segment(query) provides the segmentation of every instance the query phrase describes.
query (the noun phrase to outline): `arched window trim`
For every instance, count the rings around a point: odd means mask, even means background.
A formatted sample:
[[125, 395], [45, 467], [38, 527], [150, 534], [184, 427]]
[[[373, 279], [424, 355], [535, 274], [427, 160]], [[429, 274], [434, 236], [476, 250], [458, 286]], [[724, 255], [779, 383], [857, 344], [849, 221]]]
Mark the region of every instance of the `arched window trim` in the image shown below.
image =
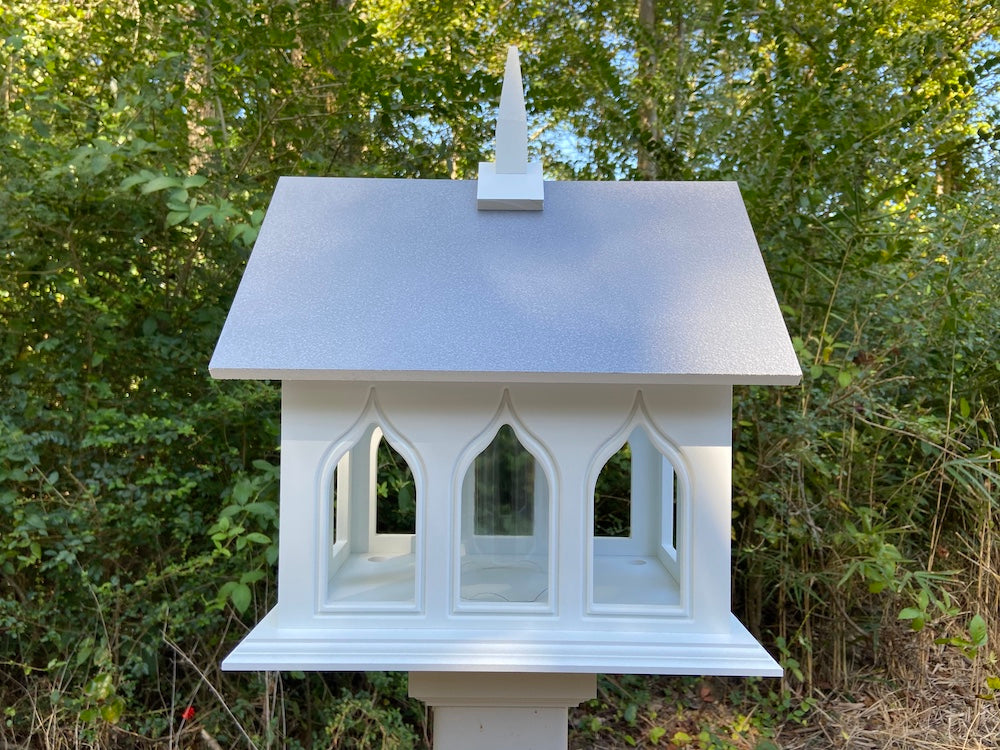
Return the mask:
[[[373, 386], [359, 416], [348, 430], [329, 444], [320, 461], [314, 494], [316, 504], [318, 568], [316, 597], [317, 611], [422, 609], [424, 576], [419, 573], [423, 565], [425, 470], [418, 454], [401, 435], [382, 410]], [[373, 477], [368, 477], [369, 493], [365, 503], [369, 516], [367, 520], [369, 551], [373, 554], [389, 551], [405, 542], [411, 545], [417, 571], [413, 601], [362, 602], [357, 604], [331, 603], [328, 595], [331, 579], [351, 555], [350, 538], [352, 533], [351, 502], [338, 503], [337, 518], [332, 518], [330, 496], [332, 481], [337, 480], [336, 491], [339, 497], [350, 498], [349, 454], [354, 449], [368, 450], [370, 473], [376, 473], [375, 458], [379, 443], [382, 438], [406, 461], [413, 476], [416, 502], [415, 534], [376, 534], [376, 502]], [[334, 521], [337, 529], [347, 528], [347, 535], [335, 534]]]
[[[690, 617], [692, 577], [692, 511], [691, 506], [693, 474], [682, 451], [652, 418], [644, 402], [643, 393], [639, 389], [628, 416], [621, 426], [595, 453], [590, 465], [587, 482], [588, 488], [585, 523], [587, 550], [586, 600], [588, 614], [639, 614], [644, 613]], [[595, 546], [600, 540], [594, 538], [595, 504], [595, 491], [599, 475], [606, 463], [629, 441], [635, 430], [642, 428], [651, 444], [672, 465], [676, 490], [676, 521], [673, 525], [673, 534], [677, 541], [677, 549], [662, 543], [657, 545], [657, 557], [678, 583], [680, 600], [678, 605], [601, 603], [594, 600], [595, 576]], [[629, 541], [636, 532], [637, 519], [631, 518]]]
[[[455, 520], [452, 541], [452, 599], [451, 609], [453, 613], [514, 611], [555, 613], [558, 575], [557, 525], [558, 479], [556, 465], [547, 447], [528, 429], [515, 410], [508, 389], [504, 389], [497, 411], [486, 427], [471, 440], [456, 460], [452, 486], [452, 516]], [[479, 603], [463, 600], [461, 596], [461, 572], [463, 533], [463, 485], [467, 474], [477, 458], [493, 442], [503, 425], [509, 425], [520, 443], [535, 459], [537, 468], [541, 469], [548, 491], [548, 507], [544, 518], [535, 517], [534, 523], [545, 523], [544, 534], [548, 558], [548, 593], [546, 602]]]

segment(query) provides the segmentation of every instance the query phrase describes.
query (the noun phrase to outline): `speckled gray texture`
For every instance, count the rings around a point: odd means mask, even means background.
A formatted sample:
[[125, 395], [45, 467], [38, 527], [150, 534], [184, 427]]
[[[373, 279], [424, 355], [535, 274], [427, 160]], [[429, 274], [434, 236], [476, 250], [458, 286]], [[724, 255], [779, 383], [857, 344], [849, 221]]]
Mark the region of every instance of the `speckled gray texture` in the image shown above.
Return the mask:
[[213, 357], [210, 372], [220, 378], [476, 380], [795, 383], [801, 373], [735, 182], [548, 182], [542, 212], [477, 212], [475, 181], [287, 177], [280, 180]]

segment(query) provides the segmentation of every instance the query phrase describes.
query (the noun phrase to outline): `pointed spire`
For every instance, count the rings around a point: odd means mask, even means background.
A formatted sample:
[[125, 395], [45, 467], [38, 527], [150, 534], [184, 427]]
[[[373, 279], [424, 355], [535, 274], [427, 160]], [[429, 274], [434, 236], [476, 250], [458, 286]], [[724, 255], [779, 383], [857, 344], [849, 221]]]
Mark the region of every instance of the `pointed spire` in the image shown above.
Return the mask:
[[502, 87], [496, 130], [496, 173], [501, 174], [524, 174], [527, 170], [527, 119], [518, 51], [516, 46], [509, 45]]
[[529, 162], [527, 154], [527, 119], [518, 51], [516, 46], [509, 46], [507, 56], [496, 127], [496, 163], [480, 162], [477, 195], [477, 205], [480, 210], [541, 210], [544, 197], [544, 186], [540, 161]]

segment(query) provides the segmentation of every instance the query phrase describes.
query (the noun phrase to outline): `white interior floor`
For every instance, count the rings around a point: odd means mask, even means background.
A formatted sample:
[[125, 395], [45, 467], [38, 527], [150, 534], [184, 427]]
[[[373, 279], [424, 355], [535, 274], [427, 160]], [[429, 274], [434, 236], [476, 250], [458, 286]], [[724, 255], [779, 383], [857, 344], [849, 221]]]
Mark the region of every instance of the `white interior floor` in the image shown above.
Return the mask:
[[343, 565], [332, 577], [327, 598], [330, 603], [365, 602], [388, 602], [415, 603], [415, 554], [382, 555], [371, 553], [350, 555]]
[[[467, 554], [461, 560], [461, 599], [472, 602], [492, 602], [543, 603], [548, 601], [548, 560], [541, 556], [493, 555]], [[407, 604], [415, 602], [415, 556], [411, 553], [394, 555], [352, 554], [331, 579], [327, 601], [335, 603], [394, 602]], [[600, 604], [645, 605], [678, 605], [680, 600], [678, 583], [655, 556], [595, 556], [594, 558], [594, 602]]]
[[678, 583], [655, 556], [594, 556], [594, 602], [600, 604], [646, 605], [676, 605], [680, 603]]
[[465, 554], [462, 558], [461, 569], [461, 598], [466, 601], [493, 602], [544, 603], [548, 601], [548, 562], [546, 557], [539, 556]]

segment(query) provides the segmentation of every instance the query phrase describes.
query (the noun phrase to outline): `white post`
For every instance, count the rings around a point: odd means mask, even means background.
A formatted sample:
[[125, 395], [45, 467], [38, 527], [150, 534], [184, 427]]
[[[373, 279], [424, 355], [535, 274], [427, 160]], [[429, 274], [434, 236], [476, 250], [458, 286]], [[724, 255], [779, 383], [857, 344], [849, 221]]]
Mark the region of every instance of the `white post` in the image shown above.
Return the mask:
[[596, 675], [559, 673], [509, 673], [409, 672], [409, 694], [430, 706], [433, 711], [433, 750], [565, 750], [568, 743], [568, 709], [596, 696]]

